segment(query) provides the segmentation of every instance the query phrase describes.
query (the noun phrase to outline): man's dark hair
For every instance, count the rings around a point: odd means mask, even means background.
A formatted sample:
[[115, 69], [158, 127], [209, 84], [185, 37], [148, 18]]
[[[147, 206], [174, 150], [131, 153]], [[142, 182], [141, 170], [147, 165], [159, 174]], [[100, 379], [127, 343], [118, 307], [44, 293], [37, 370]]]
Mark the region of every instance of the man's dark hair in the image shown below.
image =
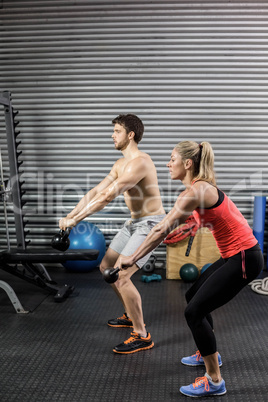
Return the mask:
[[120, 115], [118, 116], [114, 119], [112, 121], [113, 124], [118, 124], [124, 127], [128, 133], [132, 131], [135, 133], [134, 140], [137, 144], [141, 141], [142, 137], [143, 137], [144, 127], [143, 123], [140, 118], [133, 114], [128, 114], [124, 115]]

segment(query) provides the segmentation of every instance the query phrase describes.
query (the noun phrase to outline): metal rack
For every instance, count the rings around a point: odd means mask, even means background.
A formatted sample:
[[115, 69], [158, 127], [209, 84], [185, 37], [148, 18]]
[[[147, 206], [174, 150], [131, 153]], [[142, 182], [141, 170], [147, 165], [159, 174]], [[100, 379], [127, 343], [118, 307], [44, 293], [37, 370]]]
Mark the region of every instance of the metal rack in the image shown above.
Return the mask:
[[[39, 250], [33, 249], [32, 250], [27, 247], [29, 243], [25, 239], [27, 232], [25, 229], [26, 222], [24, 220], [23, 209], [24, 203], [22, 199], [24, 192], [22, 188], [24, 183], [21, 179], [22, 172], [21, 167], [23, 163], [20, 159], [21, 151], [17, 150], [21, 142], [17, 140], [20, 133], [17, 129], [19, 122], [14, 120], [19, 113], [13, 109], [10, 92], [6, 91], [0, 93], [0, 104], [4, 106], [9, 163], [10, 177], [9, 181], [4, 181], [3, 169], [1, 166], [1, 194], [4, 204], [4, 209], [7, 238], [7, 250], [0, 252], [0, 268], [20, 278], [36, 285], [53, 293], [55, 301], [59, 302], [70, 295], [73, 291], [75, 287], [68, 285], [59, 285], [52, 280], [43, 263], [55, 263], [73, 260], [94, 260], [98, 258], [99, 250], [69, 250], [62, 252], [48, 248]], [[12, 200], [16, 235], [16, 249], [12, 249], [10, 246], [7, 210], [7, 199], [11, 196]], [[17, 312], [25, 312], [20, 303], [15, 293], [9, 285], [0, 281], [0, 286], [5, 290], [9, 297]]]

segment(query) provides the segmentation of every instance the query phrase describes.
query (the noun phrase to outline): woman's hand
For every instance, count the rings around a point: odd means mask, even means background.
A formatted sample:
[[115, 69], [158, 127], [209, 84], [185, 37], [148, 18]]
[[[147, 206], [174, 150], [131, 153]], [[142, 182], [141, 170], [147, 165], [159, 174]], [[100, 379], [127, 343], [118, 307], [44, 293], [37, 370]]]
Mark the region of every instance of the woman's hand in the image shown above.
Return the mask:
[[121, 255], [118, 260], [117, 265], [121, 271], [122, 270], [127, 269], [129, 267], [133, 266], [135, 262], [133, 261], [133, 257], [131, 256], [123, 256]]
[[60, 229], [65, 230], [69, 227], [71, 228], [75, 226], [76, 226], [77, 222], [73, 218], [69, 218], [65, 217], [65, 218], [60, 219], [59, 224]]

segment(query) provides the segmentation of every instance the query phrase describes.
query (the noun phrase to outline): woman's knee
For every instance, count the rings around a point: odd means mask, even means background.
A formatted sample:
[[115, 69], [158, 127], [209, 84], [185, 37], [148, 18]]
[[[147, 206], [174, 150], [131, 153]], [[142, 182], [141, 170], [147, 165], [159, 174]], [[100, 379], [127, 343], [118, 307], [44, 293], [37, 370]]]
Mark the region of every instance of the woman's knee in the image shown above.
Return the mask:
[[185, 294], [185, 298], [187, 303], [189, 303], [191, 299], [191, 296], [190, 289], [188, 289]]
[[197, 321], [199, 317], [199, 314], [197, 310], [192, 304], [188, 304], [184, 312], [184, 315], [188, 325], [190, 328], [194, 326]]
[[187, 305], [186, 309], [185, 307], [184, 315], [187, 322], [188, 324], [188, 322], [191, 318], [191, 310], [189, 309], [189, 305]]

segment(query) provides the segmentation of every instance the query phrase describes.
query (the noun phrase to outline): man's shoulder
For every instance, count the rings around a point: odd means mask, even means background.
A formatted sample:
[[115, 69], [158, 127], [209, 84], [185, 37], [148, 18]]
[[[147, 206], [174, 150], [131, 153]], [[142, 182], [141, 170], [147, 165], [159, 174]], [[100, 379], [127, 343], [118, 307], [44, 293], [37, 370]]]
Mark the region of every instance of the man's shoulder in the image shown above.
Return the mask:
[[122, 158], [118, 158], [120, 159], [116, 160], [113, 166], [113, 169], [117, 170], [118, 169], [121, 167], [123, 167], [126, 163], [126, 161], [124, 157]]
[[149, 169], [152, 168], [153, 162], [150, 156], [147, 154], [143, 152], [141, 152], [141, 153], [137, 155], [129, 162], [129, 166], [139, 167], [140, 168], [145, 169], [145, 170], [149, 168]]
[[149, 154], [146, 153], [141, 151], [133, 160], [138, 161], [140, 161], [142, 163], [152, 163], [152, 160]]
[[139, 152], [139, 153], [135, 155], [132, 159], [127, 160], [123, 157], [124, 158], [120, 158], [115, 162], [114, 166], [121, 166], [130, 164], [135, 164], [139, 163], [144, 164], [149, 163], [153, 163], [152, 159], [151, 159], [150, 155], [144, 152]]
[[149, 154], [142, 151], [140, 151], [140, 156], [146, 158], [151, 159], [150, 155]]
[[124, 159], [126, 158], [121, 158], [116, 161], [113, 169], [115, 173], [116, 171], [117, 176], [120, 177], [124, 174], [128, 175], [131, 174], [135, 176], [136, 174], [140, 175], [143, 171], [143, 175], [147, 175], [148, 172], [152, 171], [153, 165], [153, 163], [149, 155], [145, 153], [141, 152], [131, 159], [129, 160]]

